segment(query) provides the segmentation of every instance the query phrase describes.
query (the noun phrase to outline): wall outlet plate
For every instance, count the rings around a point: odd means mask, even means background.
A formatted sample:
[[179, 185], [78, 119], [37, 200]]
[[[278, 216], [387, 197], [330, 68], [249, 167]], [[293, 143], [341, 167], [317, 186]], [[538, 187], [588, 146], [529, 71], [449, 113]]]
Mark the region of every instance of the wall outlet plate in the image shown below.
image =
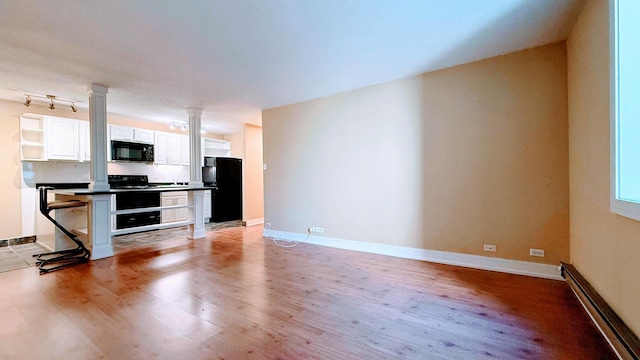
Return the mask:
[[537, 249], [531, 248], [530, 251], [530, 256], [542, 257], [546, 256], [544, 254], [544, 250], [542, 249]]
[[496, 245], [488, 244], [484, 244], [483, 250], [489, 252], [496, 252]]

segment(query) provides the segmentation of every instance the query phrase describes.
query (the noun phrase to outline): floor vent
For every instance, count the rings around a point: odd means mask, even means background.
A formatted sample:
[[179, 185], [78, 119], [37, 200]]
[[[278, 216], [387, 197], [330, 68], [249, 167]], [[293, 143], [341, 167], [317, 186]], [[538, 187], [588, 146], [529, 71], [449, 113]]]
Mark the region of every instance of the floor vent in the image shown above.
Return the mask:
[[636, 360], [640, 359], [640, 340], [627, 326], [588, 282], [582, 276], [573, 265], [562, 263], [561, 269], [562, 275], [587, 311], [608, 342], [621, 359], [632, 359]]

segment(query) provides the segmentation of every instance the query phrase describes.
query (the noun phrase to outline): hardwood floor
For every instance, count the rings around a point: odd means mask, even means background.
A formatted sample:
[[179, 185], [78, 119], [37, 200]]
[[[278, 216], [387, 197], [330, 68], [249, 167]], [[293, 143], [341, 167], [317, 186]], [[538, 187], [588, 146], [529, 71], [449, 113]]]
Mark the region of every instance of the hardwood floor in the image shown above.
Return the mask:
[[613, 355], [564, 282], [482, 271], [303, 244], [293, 248], [280, 248], [262, 237], [262, 227], [234, 228], [209, 233], [207, 239], [194, 241], [178, 238], [119, 252], [114, 257], [40, 276], [35, 267], [0, 274], [0, 359], [54, 358], [59, 359], [223, 359], [611, 359]]

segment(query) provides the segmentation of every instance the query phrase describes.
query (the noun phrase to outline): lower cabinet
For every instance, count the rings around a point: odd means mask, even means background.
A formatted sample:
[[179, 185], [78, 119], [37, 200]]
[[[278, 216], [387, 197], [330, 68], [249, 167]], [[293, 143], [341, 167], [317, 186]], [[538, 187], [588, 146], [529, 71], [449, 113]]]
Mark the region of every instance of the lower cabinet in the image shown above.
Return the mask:
[[204, 214], [205, 222], [209, 222], [212, 215], [211, 190], [207, 190], [204, 192], [203, 201], [203, 205], [204, 209], [203, 210]]
[[181, 191], [177, 192], [163, 192], [161, 195], [161, 207], [170, 206], [185, 206], [185, 207], [173, 209], [162, 210], [161, 215], [161, 223], [165, 223], [174, 222], [184, 221], [188, 220], [188, 208], [186, 207], [188, 204], [188, 195], [186, 191]]

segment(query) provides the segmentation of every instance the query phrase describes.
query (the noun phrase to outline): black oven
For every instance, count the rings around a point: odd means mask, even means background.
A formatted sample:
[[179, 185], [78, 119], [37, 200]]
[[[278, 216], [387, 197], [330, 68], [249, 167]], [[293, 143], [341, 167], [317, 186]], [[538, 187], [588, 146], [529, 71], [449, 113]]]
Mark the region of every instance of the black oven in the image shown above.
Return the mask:
[[[141, 209], [139, 208], [160, 207], [160, 192], [125, 192], [116, 194], [116, 210]], [[161, 211], [149, 211], [147, 212], [138, 212], [130, 214], [122, 214], [116, 215], [116, 229], [120, 229], [136, 227], [148, 225], [155, 225], [161, 223]]]
[[146, 162], [154, 162], [154, 146], [150, 144], [146, 144], [129, 142], [112, 140], [111, 143], [111, 160], [116, 161]]

